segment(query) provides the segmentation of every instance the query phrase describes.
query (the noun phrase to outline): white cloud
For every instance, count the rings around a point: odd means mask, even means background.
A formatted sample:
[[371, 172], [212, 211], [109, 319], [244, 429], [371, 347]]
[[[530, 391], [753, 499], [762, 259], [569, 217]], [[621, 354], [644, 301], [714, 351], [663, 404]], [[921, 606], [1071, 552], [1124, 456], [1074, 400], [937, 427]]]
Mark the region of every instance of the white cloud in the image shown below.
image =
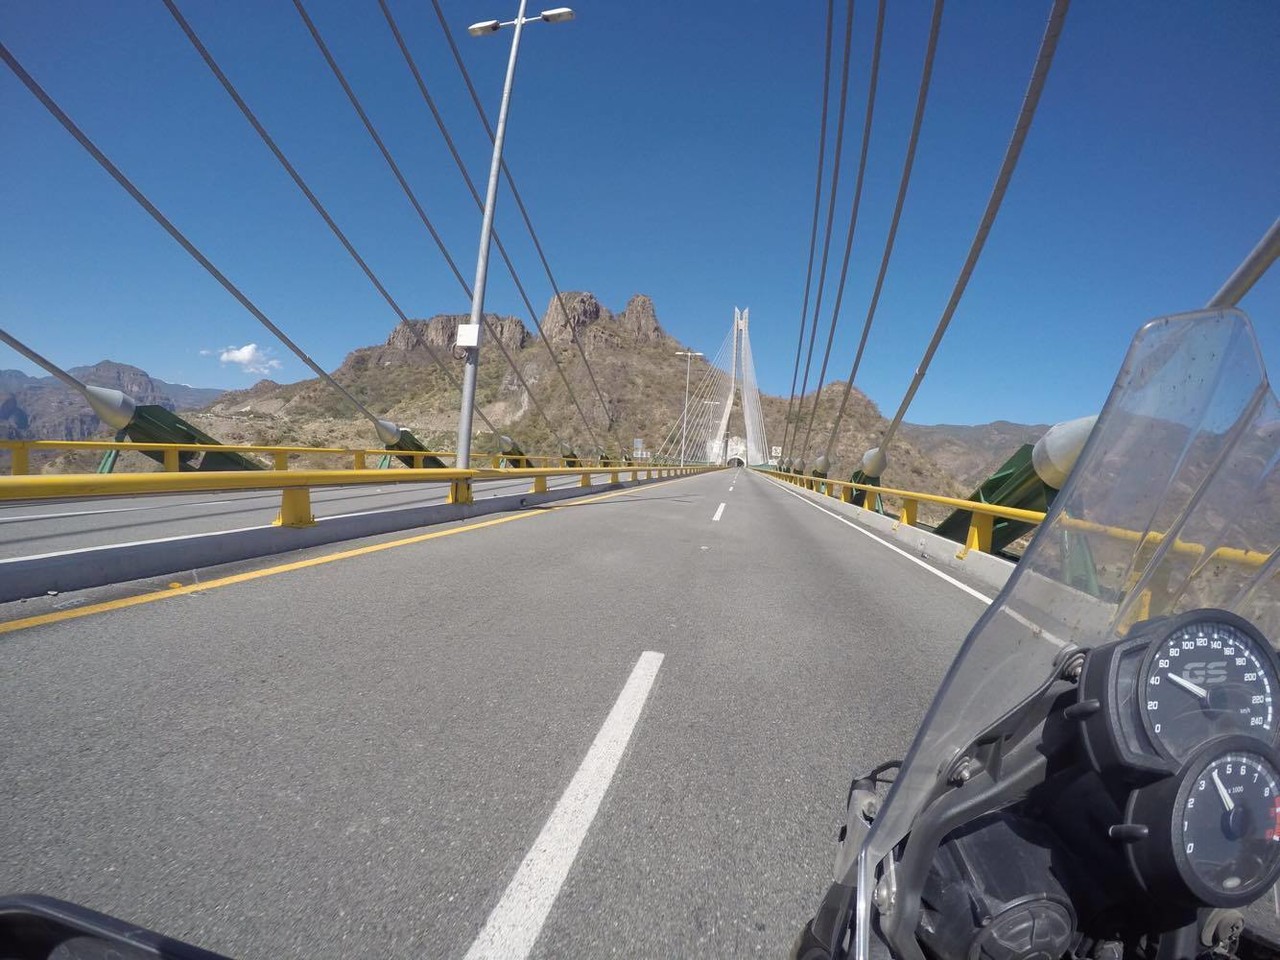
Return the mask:
[[211, 355], [216, 352], [219, 360], [222, 364], [239, 366], [244, 373], [264, 375], [283, 367], [281, 361], [270, 356], [270, 350], [261, 348], [255, 343], [248, 343], [241, 347], [229, 346], [218, 351], [202, 350], [201, 355]]

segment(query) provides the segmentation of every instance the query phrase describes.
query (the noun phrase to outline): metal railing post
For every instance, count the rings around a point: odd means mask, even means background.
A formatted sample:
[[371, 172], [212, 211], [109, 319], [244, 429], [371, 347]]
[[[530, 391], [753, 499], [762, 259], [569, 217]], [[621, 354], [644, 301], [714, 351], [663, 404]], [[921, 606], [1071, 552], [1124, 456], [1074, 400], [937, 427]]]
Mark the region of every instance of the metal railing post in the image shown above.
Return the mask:
[[451, 482], [446, 502], [452, 505], [465, 505], [474, 503], [472, 484], [470, 478], [463, 478]]
[[965, 544], [961, 551], [957, 554], [957, 558], [963, 558], [969, 552], [974, 549], [987, 553], [991, 553], [994, 518], [991, 514], [981, 514], [975, 511], [971, 515], [971, 520]]
[[909, 526], [916, 526], [918, 519], [918, 501], [910, 499], [904, 499], [902, 502], [899, 523], [903, 523]]
[[315, 519], [312, 513], [309, 495], [309, 487], [287, 487], [282, 490], [282, 498], [280, 512], [274, 525], [295, 528], [314, 525]]
[[26, 444], [20, 443], [11, 448], [11, 471], [12, 475], [26, 475], [30, 473], [29, 453], [29, 449]]

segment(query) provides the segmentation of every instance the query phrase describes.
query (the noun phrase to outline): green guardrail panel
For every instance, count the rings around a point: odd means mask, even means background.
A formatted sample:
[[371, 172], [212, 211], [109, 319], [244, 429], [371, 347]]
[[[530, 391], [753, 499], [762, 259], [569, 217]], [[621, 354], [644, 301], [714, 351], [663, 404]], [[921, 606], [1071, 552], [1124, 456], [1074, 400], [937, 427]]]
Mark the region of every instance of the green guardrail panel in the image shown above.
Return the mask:
[[[138, 405], [135, 410], [132, 421], [123, 431], [132, 442], [213, 445], [221, 445], [219, 441], [205, 433], [176, 414], [159, 405]], [[181, 451], [179, 455], [179, 468], [181, 472], [209, 471], [264, 470], [266, 466], [255, 460], [236, 452], [206, 451]], [[163, 464], [163, 453], [158, 451], [139, 451], [154, 461]]]
[[507, 435], [501, 435], [500, 440], [500, 452], [505, 466], [520, 469], [530, 468], [534, 465], [517, 442]]
[[[999, 506], [1043, 512], [1047, 511], [1058, 491], [1043, 482], [1036, 473], [1032, 461], [1033, 444], [1024, 444], [1010, 458], [973, 492], [968, 499]], [[993, 523], [992, 540], [992, 551], [999, 551], [1031, 531], [1036, 524], [996, 516]], [[946, 517], [934, 530], [936, 534], [960, 543], [965, 543], [972, 516], [972, 511], [958, 509]]]
[[[885, 511], [882, 497], [879, 493], [875, 494], [870, 505], [868, 505], [866, 491], [854, 490], [852, 498], [852, 504], [866, 508], [883, 515]], [[875, 486], [880, 485], [880, 477], [873, 477], [868, 475], [860, 469], [851, 474], [850, 482], [860, 484]]]
[[[411, 431], [402, 428], [398, 440], [393, 444], [386, 444], [387, 451], [408, 451], [425, 452], [429, 450]], [[439, 458], [434, 456], [428, 456], [421, 459], [423, 468], [432, 469], [446, 468], [446, 464]], [[414, 458], [407, 456], [396, 456], [399, 461], [407, 467], [414, 467]]]
[[1067, 584], [1092, 596], [1100, 596], [1101, 592], [1097, 577], [1096, 563], [1093, 557], [1088, 538], [1079, 531], [1062, 530], [1062, 552]]
[[[100, 474], [109, 474], [113, 472], [119, 457], [120, 451], [115, 449], [111, 449], [104, 452], [103, 456], [100, 461], [96, 472]], [[114, 442], [122, 442], [126, 440], [128, 435], [126, 430], [119, 430], [113, 438]]]

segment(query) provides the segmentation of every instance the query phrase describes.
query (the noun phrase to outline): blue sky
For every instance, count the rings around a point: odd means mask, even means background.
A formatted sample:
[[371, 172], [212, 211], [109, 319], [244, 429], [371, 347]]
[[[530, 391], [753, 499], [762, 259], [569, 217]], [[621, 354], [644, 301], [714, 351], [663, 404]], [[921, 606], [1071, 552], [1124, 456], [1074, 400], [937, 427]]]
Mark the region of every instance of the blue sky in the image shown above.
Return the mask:
[[[975, 276], [907, 419], [917, 422], [1056, 421], [1096, 410], [1135, 328], [1147, 318], [1202, 306], [1280, 211], [1280, 3], [1122, 3], [1076, 0], [1020, 166]], [[697, 349], [715, 352], [737, 306], [749, 306], [760, 385], [773, 394], [789, 390], [803, 288], [816, 160], [825, 3], [578, 1], [575, 23], [530, 28], [522, 53], [507, 154], [563, 289], [589, 289], [616, 310], [636, 291], [652, 295], [666, 330]], [[0, 7], [0, 38], [117, 164], [273, 319], [331, 369], [354, 347], [384, 340], [395, 320], [222, 92], [159, 1], [53, 1]], [[246, 386], [261, 375], [218, 358], [229, 347], [277, 380], [299, 379], [306, 372], [120, 190], [8, 72], [0, 69], [0, 325], [68, 367], [109, 357], [191, 385]], [[953, 285], [1008, 141], [1050, 4], [953, 2], [948, 6], [912, 186], [859, 386], [889, 414], [895, 409]], [[466, 301], [315, 49], [291, 2], [182, 0], [181, 7], [246, 98], [411, 316], [466, 311]], [[374, 2], [309, 1], [309, 9], [469, 279], [480, 221]], [[931, 4], [897, 0], [888, 9], [879, 98], [852, 267], [828, 379], [846, 375], [879, 261], [911, 119]], [[489, 149], [428, 2], [389, 0], [475, 178], [484, 180]], [[514, 2], [446, 0], [443, 5], [490, 112], [497, 111], [507, 39], [467, 37], [468, 22], [513, 14]], [[844, 168], [833, 243], [842, 245], [860, 137], [875, 4], [858, 2]], [[1280, 376], [1280, 268], [1246, 299], [1271, 369]], [[511, 203], [500, 203], [498, 221], [539, 311], [551, 293]], [[510, 282], [495, 265], [487, 307], [527, 318]], [[278, 367], [243, 350], [255, 342]], [[33, 369], [9, 353], [0, 366]]]

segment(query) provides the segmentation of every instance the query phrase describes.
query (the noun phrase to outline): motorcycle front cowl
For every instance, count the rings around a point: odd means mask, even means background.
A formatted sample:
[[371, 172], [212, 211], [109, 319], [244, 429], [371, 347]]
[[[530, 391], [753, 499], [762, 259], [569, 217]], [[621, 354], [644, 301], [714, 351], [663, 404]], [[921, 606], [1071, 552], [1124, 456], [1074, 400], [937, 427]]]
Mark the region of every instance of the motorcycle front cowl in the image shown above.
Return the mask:
[[1079, 460], [1004, 588], [964, 641], [887, 793], [871, 779], [853, 784], [832, 887], [793, 952], [804, 958], [891, 955], [902, 960], [1145, 959], [1236, 955], [1245, 919], [1256, 944], [1276, 940], [1276, 914], [1248, 905], [1269, 892], [1280, 875], [1280, 557], [1280, 408], [1269, 386], [1250, 323], [1243, 313], [1228, 308], [1152, 320], [1139, 331]]

